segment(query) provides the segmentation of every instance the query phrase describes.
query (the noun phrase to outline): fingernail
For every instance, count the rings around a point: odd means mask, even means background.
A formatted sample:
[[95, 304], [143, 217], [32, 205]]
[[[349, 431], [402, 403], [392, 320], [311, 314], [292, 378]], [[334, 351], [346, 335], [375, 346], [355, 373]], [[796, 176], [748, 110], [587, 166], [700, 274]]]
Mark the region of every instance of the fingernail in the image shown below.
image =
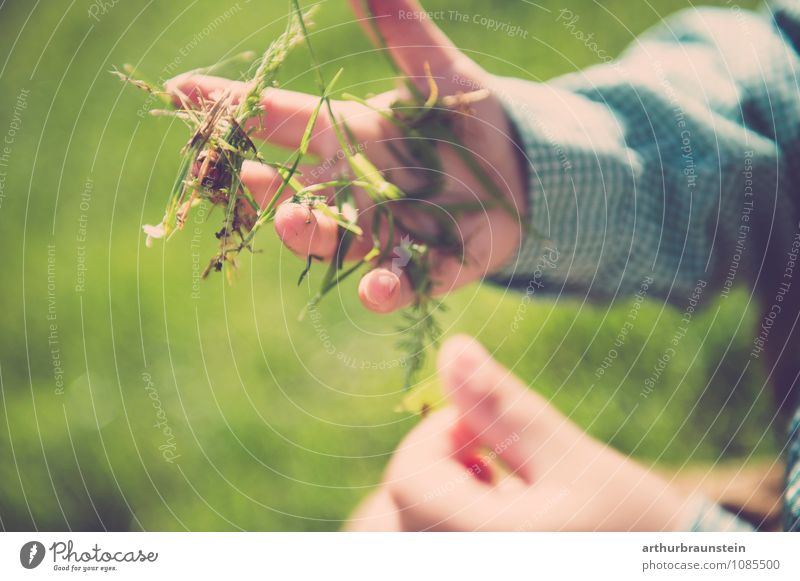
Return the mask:
[[393, 275], [385, 274], [379, 276], [379, 281], [384, 290], [386, 298], [389, 298], [393, 296], [395, 291], [399, 285], [399, 279]]
[[448, 348], [452, 349], [449, 364], [449, 372], [456, 385], [463, 389], [471, 389], [475, 383], [480, 383], [489, 357], [488, 353], [475, 339], [463, 337], [451, 341]]
[[366, 297], [369, 302], [376, 306], [381, 306], [387, 301], [393, 297], [395, 291], [399, 285], [399, 281], [396, 276], [388, 274], [383, 274], [378, 276], [374, 284], [370, 284], [366, 285], [365, 292]]

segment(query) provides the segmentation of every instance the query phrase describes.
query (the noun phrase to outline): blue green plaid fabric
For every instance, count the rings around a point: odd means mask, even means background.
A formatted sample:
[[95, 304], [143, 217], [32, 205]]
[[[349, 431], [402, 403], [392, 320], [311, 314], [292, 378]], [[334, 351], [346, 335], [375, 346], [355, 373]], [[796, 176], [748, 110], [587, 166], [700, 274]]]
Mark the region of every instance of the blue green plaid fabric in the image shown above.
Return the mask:
[[787, 460], [787, 472], [785, 498], [786, 498], [785, 525], [786, 530], [796, 531], [800, 531], [800, 409], [797, 410], [789, 432], [789, 450]]
[[[786, 267], [786, 255], [800, 239], [800, 1], [772, 3], [761, 14], [737, 9], [702, 8], [680, 12], [638, 38], [620, 58], [542, 84], [518, 79], [495, 78], [495, 88], [515, 126], [521, 154], [528, 160], [530, 228], [515, 258], [492, 278], [497, 283], [525, 289], [534, 281], [537, 293], [577, 295], [605, 300], [634, 295], [647, 280], [650, 294], [680, 306], [724, 295], [737, 285], [773, 289]], [[791, 432], [786, 503], [786, 528], [800, 529], [800, 463], [796, 422]], [[542, 269], [543, 257], [559, 256]], [[698, 517], [698, 529], [710, 520]]]

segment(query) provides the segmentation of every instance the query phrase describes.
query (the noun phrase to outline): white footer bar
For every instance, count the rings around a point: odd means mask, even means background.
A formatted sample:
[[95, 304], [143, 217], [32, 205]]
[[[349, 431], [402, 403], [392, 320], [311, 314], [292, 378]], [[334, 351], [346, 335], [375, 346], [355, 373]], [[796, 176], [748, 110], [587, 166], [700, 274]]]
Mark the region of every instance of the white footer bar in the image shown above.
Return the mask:
[[486, 533], [358, 534], [324, 533], [4, 533], [0, 535], [0, 579], [184, 579], [187, 574], [201, 575], [201, 580], [223, 575], [227, 580], [248, 579], [315, 579], [358, 581], [408, 581], [423, 579], [495, 581], [493, 580], [618, 579], [800, 579], [800, 535], [781, 533], [658, 534]]

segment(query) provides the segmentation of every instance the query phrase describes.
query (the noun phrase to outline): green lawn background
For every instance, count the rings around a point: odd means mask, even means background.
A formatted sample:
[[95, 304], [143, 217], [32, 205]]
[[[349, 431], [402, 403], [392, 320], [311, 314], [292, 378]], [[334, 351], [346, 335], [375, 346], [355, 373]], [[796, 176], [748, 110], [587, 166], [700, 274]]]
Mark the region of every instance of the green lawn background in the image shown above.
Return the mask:
[[[266, 232], [258, 243], [263, 252], [244, 259], [236, 285], [212, 276], [193, 297], [193, 255], [204, 261], [212, 254], [214, 219], [203, 227], [199, 255], [190, 231], [146, 251], [140, 224], [159, 220], [186, 130], [165, 120], [137, 116], [145, 97], [107, 74], [114, 64], [134, 63], [153, 77], [211, 63], [230, 53], [261, 49], [284, 27], [286, 1], [106, 2], [105, 14], [85, 0], [42, 3], [5, 1], [0, 8], [0, 136], [10, 127], [19, 95], [25, 103], [4, 176], [0, 213], [3, 260], [0, 350], [0, 526], [5, 529], [238, 530], [333, 530], [364, 495], [375, 486], [394, 446], [418, 419], [401, 411], [400, 370], [360, 369], [398, 358], [393, 333], [399, 319], [373, 317], [359, 307], [352, 283], [324, 303], [318, 321], [296, 319], [311, 290], [294, 286], [301, 265]], [[645, 382], [674, 333], [682, 313], [653, 301], [645, 304], [628, 341], [602, 380], [594, 376], [631, 309], [631, 301], [592, 306], [567, 299], [534, 301], [516, 331], [509, 331], [522, 303], [519, 294], [477, 284], [451, 295], [443, 321], [448, 333], [472, 332], [505, 363], [591, 433], [640, 458], [669, 466], [774, 455], [775, 443], [768, 429], [773, 413], [758, 366], [751, 366], [739, 382], [754, 318], [743, 292], [712, 306], [695, 320], [651, 396], [640, 397]], [[490, 71], [542, 80], [597, 63], [597, 56], [555, 20], [559, 9], [568, 8], [580, 17], [576, 27], [594, 35], [600, 48], [617, 55], [636, 34], [689, 3], [677, 0], [644, 3], [574, 0], [568, 3], [507, 1], [429, 1], [429, 9], [484, 15], [518, 26], [527, 34], [503, 35], [476, 24], [446, 18], [440, 25]], [[314, 41], [329, 75], [340, 66], [346, 70], [339, 89], [364, 95], [391, 87], [390, 71], [361, 34], [343, 0], [326, 0], [319, 11]], [[303, 48], [291, 56], [281, 76], [287, 88], [314, 90]], [[153, 403], [163, 409], [178, 459], [168, 463], [159, 448], [167, 443]], [[56, 353], [63, 371], [63, 393], [58, 393], [53, 363]], [[85, 289], [76, 290], [83, 245], [85, 249]]]

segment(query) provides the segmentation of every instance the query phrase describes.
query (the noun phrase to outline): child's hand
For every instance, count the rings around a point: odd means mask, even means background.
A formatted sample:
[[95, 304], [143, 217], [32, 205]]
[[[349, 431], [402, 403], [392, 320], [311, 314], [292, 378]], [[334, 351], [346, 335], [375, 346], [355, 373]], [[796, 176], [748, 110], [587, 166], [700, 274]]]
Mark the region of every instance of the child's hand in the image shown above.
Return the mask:
[[[442, 96], [464, 94], [489, 85], [488, 74], [458, 50], [425, 15], [416, 0], [370, 0], [373, 19], [363, 12], [363, 0], [351, 0], [356, 15], [370, 34], [373, 23], [378, 26], [397, 63], [424, 95], [430, 91], [424, 63], [428, 63]], [[483, 277], [504, 265], [513, 255], [520, 242], [522, 228], [518, 219], [498, 206], [462, 216], [452, 226], [464, 247], [464, 260], [449, 254], [432, 252], [434, 292], [438, 295]], [[520, 216], [525, 216], [524, 173], [505, 113], [496, 97], [489, 95], [458, 116], [457, 129], [461, 146], [468, 148]], [[410, 168], [394, 154], [403, 137], [393, 124], [371, 108], [355, 102], [333, 102], [334, 114], [352, 130], [354, 146], [362, 150], [372, 163], [401, 188], [411, 190], [430, 179], [432, 168]], [[337, 251], [337, 225], [331, 217], [303, 206], [285, 204], [280, 208], [275, 221], [276, 232], [290, 249], [302, 257], [310, 255], [329, 260]], [[263, 129], [255, 135], [277, 145], [296, 149], [319, 97], [271, 88], [263, 97]], [[362, 279], [358, 292], [363, 303], [373, 311], [385, 313], [409, 304], [414, 297], [413, 286], [398, 261], [394, 265], [390, 262], [378, 265]], [[486, 203], [492, 198], [449, 146], [440, 148], [445, 180], [442, 194], [426, 197], [426, 203], [469, 204]], [[346, 167], [330, 118], [323, 114], [317, 124], [309, 150], [323, 162], [317, 167], [304, 167], [302, 180], [308, 184], [329, 181]], [[194, 100], [218, 98], [225, 90], [242, 95], [246, 85], [215, 77], [183, 75], [167, 83], [171, 93], [180, 91]], [[242, 172], [245, 184], [260, 200], [272, 195], [281, 181], [273, 169], [259, 164], [247, 164]], [[408, 203], [398, 202], [404, 224], [418, 234], [436, 237], [437, 229], [423, 213], [411, 209]], [[348, 259], [360, 259], [372, 248], [372, 240], [366, 235], [350, 248]], [[385, 111], [403, 93], [395, 91], [372, 98], [370, 105]], [[360, 223], [365, 232], [371, 231], [370, 203], [360, 195]], [[380, 59], [378, 51], [363, 58]], [[395, 238], [400, 243], [402, 233]]]
[[692, 503], [645, 468], [591, 438], [491, 358], [472, 338], [460, 337], [446, 342], [439, 355], [440, 377], [452, 406], [422, 421], [401, 443], [387, 470], [382, 489], [355, 514], [349, 526], [350, 530], [576, 530], [580, 531], [677, 530], [690, 524]]

